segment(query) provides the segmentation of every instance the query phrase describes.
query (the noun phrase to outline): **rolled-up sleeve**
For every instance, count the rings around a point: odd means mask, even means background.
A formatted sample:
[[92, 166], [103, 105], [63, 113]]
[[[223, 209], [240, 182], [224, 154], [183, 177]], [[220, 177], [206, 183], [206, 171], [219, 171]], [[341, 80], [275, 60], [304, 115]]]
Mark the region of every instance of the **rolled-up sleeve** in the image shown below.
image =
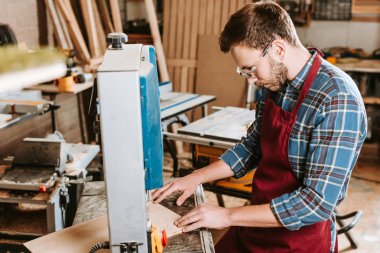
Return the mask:
[[330, 99], [323, 107], [316, 119], [316, 125], [312, 133], [305, 166], [305, 174], [302, 180], [302, 186], [296, 190], [273, 199], [270, 204], [272, 211], [285, 228], [292, 230], [297, 230], [303, 226], [310, 225], [328, 219], [333, 212], [337, 204], [345, 198], [347, 184], [357, 159], [366, 134], [366, 118], [365, 111], [362, 104], [355, 99], [352, 95], [346, 93], [340, 92]]
[[260, 129], [263, 110], [265, 98], [263, 95], [257, 104], [255, 121], [251, 124], [247, 131], [247, 135], [240, 140], [235, 146], [227, 150], [220, 158], [222, 160], [229, 165], [234, 174], [234, 177], [239, 178], [243, 176], [251, 169], [255, 168], [259, 162], [261, 158], [260, 139]]

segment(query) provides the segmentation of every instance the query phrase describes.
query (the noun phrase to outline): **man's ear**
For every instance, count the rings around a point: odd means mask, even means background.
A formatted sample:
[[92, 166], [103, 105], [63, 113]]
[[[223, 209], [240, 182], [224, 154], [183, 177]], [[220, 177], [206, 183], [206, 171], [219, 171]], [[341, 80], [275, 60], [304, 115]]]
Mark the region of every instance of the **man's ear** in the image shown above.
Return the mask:
[[272, 42], [273, 51], [274, 55], [275, 58], [276, 56], [279, 61], [283, 61], [285, 57], [286, 49], [286, 45], [285, 41], [280, 38], [276, 39]]

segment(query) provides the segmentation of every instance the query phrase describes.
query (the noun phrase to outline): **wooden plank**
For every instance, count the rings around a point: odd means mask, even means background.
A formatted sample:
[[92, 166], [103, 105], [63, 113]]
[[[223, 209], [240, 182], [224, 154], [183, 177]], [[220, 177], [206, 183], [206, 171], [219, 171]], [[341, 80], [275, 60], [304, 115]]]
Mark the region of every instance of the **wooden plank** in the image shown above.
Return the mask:
[[149, 24], [154, 43], [155, 48], [156, 50], [158, 66], [160, 77], [160, 82], [169, 81], [169, 77], [164, 51], [162, 45], [161, 37], [158, 26], [157, 18], [154, 5], [152, 0], [145, 0], [145, 4], [147, 12]]
[[[171, 1], [167, 0], [165, 1], [163, 1], [163, 45], [164, 51], [167, 57], [169, 56], [169, 45], [170, 19], [170, 15]], [[169, 72], [170, 74], [170, 70], [169, 68]]]
[[[89, 251], [95, 243], [109, 241], [108, 224], [107, 216], [103, 214], [103, 216], [87, 221], [41, 237], [25, 243], [24, 245], [32, 252], [45, 253], [49, 253], [53, 252], [57, 253], [78, 252], [89, 252]], [[160, 229], [165, 229], [168, 237], [169, 238], [182, 233], [181, 229], [176, 227], [173, 223], [181, 217], [181, 216], [165, 207], [160, 204], [153, 204], [149, 201], [148, 205], [148, 209], [150, 221]], [[61, 245], [58, 248], [57, 245]]]
[[176, 58], [180, 58], [182, 55], [183, 42], [184, 30], [184, 14], [186, 10], [185, 9], [185, 1], [187, 0], [177, 0], [178, 2], [178, 16], [177, 20], [176, 39], [176, 43], [175, 56]]
[[215, 0], [209, 0], [207, 1], [206, 22], [206, 33], [204, 34], [211, 35], [213, 31], [213, 24], [214, 18], [213, 16], [214, 12], [214, 8]]
[[245, 4], [245, 1], [247, 0], [238, 0], [237, 10], [241, 9]]
[[105, 29], [106, 34], [115, 32], [115, 30], [112, 23], [109, 13], [109, 10], [106, 1], [102, 0], [98, 1], [100, 13], [99, 14], [101, 15]]
[[236, 12], [237, 8], [237, 0], [230, 0], [229, 11], [229, 15], [231, 15]]
[[179, 66], [180, 67], [175, 67], [174, 72], [174, 78], [172, 82], [173, 82], [173, 90], [176, 91], [180, 91], [180, 87], [181, 75], [181, 67]]
[[54, 5], [53, 0], [45, 0], [45, 4], [50, 18], [52, 21], [54, 29], [54, 31], [56, 35], [58, 43], [60, 48], [65, 49], [69, 49], [69, 46], [67, 41], [62, 27], [59, 19], [58, 14], [56, 10]]
[[207, 0], [200, 0], [200, 9], [199, 26], [199, 30], [198, 34], [206, 34], [206, 14], [207, 4]]
[[188, 79], [188, 84], [187, 91], [190, 93], [194, 93], [195, 83], [195, 68], [189, 68]]
[[35, 106], [42, 106], [48, 104], [48, 101], [44, 100], [23, 100], [5, 99], [0, 99], [0, 104], [20, 105]]
[[55, 4], [55, 8], [57, 12], [58, 17], [65, 37], [68, 44], [69, 49], [74, 49], [74, 46], [72, 40], [70, 36], [69, 29], [68, 31], [67, 25], [64, 18], [63, 17], [61, 12], [57, 6], [57, 0], [54, 0]]
[[[236, 65], [230, 54], [225, 54], [220, 51], [218, 46], [218, 36], [214, 35], [200, 35], [199, 38], [197, 67], [196, 78], [196, 88], [195, 92], [201, 94], [212, 94], [218, 97], [214, 103], [212, 104], [220, 106], [232, 106], [241, 107], [244, 103], [246, 95], [246, 87], [245, 80], [238, 75], [235, 70], [236, 69]], [[212, 59], [212, 64], [210, 64], [210, 59]]]
[[380, 97], [363, 97], [363, 100], [365, 104], [374, 105], [380, 105]]
[[179, 66], [190, 67], [195, 68], [196, 66], [196, 60], [187, 59], [183, 59], [179, 58], [181, 59], [169, 59], [167, 60], [168, 64], [168, 66], [176, 66], [181, 67]]
[[118, 0], [110, 0], [110, 7], [112, 15], [113, 24], [114, 26], [115, 32], [123, 32], [122, 23], [120, 13], [119, 3]]
[[92, 57], [96, 57], [101, 55], [99, 42], [97, 34], [94, 13], [93, 5], [93, 1], [91, 0], [80, 0], [80, 4], [84, 22], [90, 49], [91, 55]]
[[186, 67], [182, 67], [181, 71], [180, 84], [180, 92], [188, 92], [187, 90], [188, 82], [187, 84], [188, 78], [187, 79], [188, 73], [188, 68]]
[[357, 14], [380, 14], [380, 5], [378, 0], [368, 0], [364, 1], [354, 0], [352, 6], [352, 13]]
[[[96, 0], [93, 0], [93, 8], [95, 21], [97, 33], [97, 37], [100, 47], [100, 54], [103, 56], [107, 48], [106, 41], [106, 36], [103, 28], [102, 23], [99, 12], [98, 5]], [[90, 62], [91, 65], [94, 62]], [[101, 2], [103, 2], [102, 0]]]
[[230, 15], [229, 14], [229, 8], [230, 0], [224, 0], [226, 1], [222, 1], [222, 9], [221, 18], [220, 22], [221, 21], [220, 25], [221, 27], [221, 32], [224, 28], [224, 27], [228, 20]]
[[174, 80], [174, 66], [170, 66], [168, 63], [169, 78], [169, 80]]
[[[170, 24], [169, 41], [168, 45], [169, 49], [169, 52], [168, 57], [175, 57], [175, 49], [177, 45], [176, 44], [175, 37], [176, 39], [176, 27], [178, 22], [177, 21], [177, 16], [178, 10], [177, 12], [178, 5], [177, 0], [170, 0], [171, 4], [170, 16], [170, 20], [171, 26]], [[174, 76], [174, 71], [173, 74]]]
[[[103, 216], [98, 218], [70, 227], [54, 233], [51, 233], [47, 235], [28, 242], [24, 244], [31, 252], [45, 253], [52, 252], [58, 253], [71, 252], [88, 252], [92, 247], [95, 243], [109, 241], [108, 230], [108, 225], [107, 216]], [[61, 243], [64, 241], [66, 243]]]
[[[229, 16], [234, 13], [240, 8], [251, 1], [247, 0], [181, 0], [166, 0], [164, 3], [164, 37], [165, 47], [167, 54], [167, 64], [170, 66], [169, 71], [173, 81], [175, 90], [188, 91], [194, 88], [196, 77], [196, 67], [198, 47], [198, 36], [202, 34], [210, 34], [219, 35], [228, 20]], [[213, 46], [219, 48], [218, 43]], [[184, 12], [191, 9], [189, 13]], [[177, 84], [178, 81], [182, 83]]]
[[192, 12], [192, 17], [193, 17], [191, 29], [190, 44], [190, 56], [189, 54], [190, 59], [196, 59], [197, 45], [199, 19], [199, 15], [200, 11], [199, 9], [200, 5], [200, 0], [194, 0]]
[[182, 54], [182, 58], [187, 59], [189, 58], [190, 44], [190, 39], [191, 19], [191, 11], [189, 10], [192, 10], [192, 1], [186, 0], [185, 2], [184, 21], [184, 30], [183, 43]]
[[153, 225], [157, 226], [159, 232], [160, 231], [165, 230], [168, 238], [182, 233], [182, 230], [174, 225], [174, 222], [180, 218], [181, 216], [172, 211], [160, 204], [153, 204], [153, 202], [149, 201], [148, 206], [149, 218]]
[[214, 17], [213, 30], [212, 34], [217, 35], [221, 34], [220, 33], [221, 28], [220, 27], [221, 16], [222, 0], [215, 0], [214, 13]]
[[78, 54], [78, 58], [86, 63], [90, 61], [90, 55], [83, 37], [76, 19], [69, 0], [57, 0], [58, 6], [64, 18], [74, 44], [75, 49], [76, 49]]

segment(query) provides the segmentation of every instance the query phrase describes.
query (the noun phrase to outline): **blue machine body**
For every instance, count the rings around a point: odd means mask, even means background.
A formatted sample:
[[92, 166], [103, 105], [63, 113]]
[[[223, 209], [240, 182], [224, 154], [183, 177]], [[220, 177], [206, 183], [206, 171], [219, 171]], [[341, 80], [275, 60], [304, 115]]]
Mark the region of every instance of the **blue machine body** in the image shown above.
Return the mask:
[[163, 186], [163, 141], [161, 125], [160, 106], [160, 98], [158, 76], [155, 49], [151, 46], [142, 46], [148, 48], [148, 59], [152, 66], [148, 72], [144, 71], [145, 75], [140, 75], [141, 99], [141, 109], [143, 133], [143, 140], [144, 160], [146, 172], [145, 179], [145, 184], [146, 190], [156, 189]]

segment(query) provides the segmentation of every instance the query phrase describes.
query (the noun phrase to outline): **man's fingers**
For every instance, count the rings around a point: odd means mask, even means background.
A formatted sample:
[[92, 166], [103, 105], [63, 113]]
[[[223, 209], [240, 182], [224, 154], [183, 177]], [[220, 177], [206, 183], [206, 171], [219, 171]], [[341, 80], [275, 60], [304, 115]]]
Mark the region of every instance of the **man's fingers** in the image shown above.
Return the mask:
[[183, 221], [184, 220], [197, 214], [197, 212], [196, 207], [189, 212], [178, 219], [174, 224], [176, 225]]
[[186, 226], [182, 229], [182, 232], [187, 232], [192, 231], [203, 227], [205, 226], [203, 226], [201, 221], [198, 222], [190, 224], [192, 225]]
[[195, 223], [201, 220], [201, 215], [198, 213], [194, 213], [196, 214], [187, 217], [183, 217], [176, 222], [175, 225], [180, 228], [183, 227], [184, 227], [190, 224]]
[[185, 190], [177, 200], [176, 202], [177, 206], [181, 206], [186, 200], [190, 195], [191, 197], [192, 192], [186, 191]]
[[171, 187], [172, 183], [169, 183], [158, 189], [153, 192], [152, 197], [154, 199], [158, 197], [161, 193], [165, 191], [169, 188]]
[[154, 203], [159, 203], [169, 195], [176, 190], [174, 188], [173, 190], [172, 184], [168, 184], [163, 187], [162, 188], [155, 191], [152, 196], [152, 201], [153, 199]]

